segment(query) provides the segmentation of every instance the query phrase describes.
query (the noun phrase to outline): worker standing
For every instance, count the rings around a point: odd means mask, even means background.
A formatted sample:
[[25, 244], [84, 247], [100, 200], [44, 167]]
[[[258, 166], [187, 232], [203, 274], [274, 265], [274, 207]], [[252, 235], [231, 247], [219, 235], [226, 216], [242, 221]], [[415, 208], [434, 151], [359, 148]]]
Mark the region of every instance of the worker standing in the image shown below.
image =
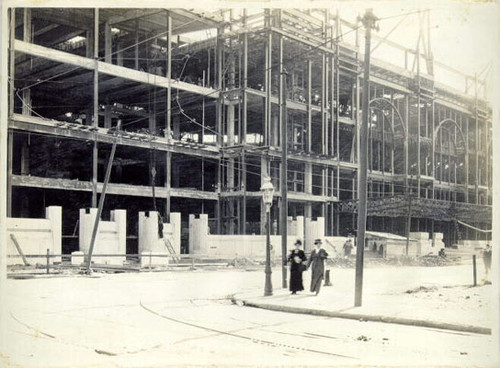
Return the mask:
[[353, 245], [351, 239], [349, 239], [344, 243], [343, 248], [344, 254], [344, 258], [348, 258], [351, 256], [352, 248], [353, 250]]
[[489, 283], [489, 274], [491, 267], [492, 253], [492, 249], [489, 243], [488, 245], [487, 243], [486, 247], [483, 252], [483, 259], [485, 267], [485, 274], [484, 281], [485, 283]]

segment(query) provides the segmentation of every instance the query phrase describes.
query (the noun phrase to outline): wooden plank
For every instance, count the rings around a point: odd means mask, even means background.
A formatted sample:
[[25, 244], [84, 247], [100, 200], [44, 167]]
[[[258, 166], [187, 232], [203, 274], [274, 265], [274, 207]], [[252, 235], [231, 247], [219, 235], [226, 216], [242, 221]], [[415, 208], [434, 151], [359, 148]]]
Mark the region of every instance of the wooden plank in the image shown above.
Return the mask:
[[25, 256], [14, 234], [10, 234], [10, 236], [18, 252], [22, 258], [23, 262], [25, 266], [30, 266], [30, 265]]
[[[47, 178], [31, 176], [13, 175], [13, 185], [20, 187], [30, 187], [50, 189], [92, 192], [92, 182], [67, 179], [63, 179]], [[109, 183], [106, 191], [107, 194], [118, 195], [142, 197], [151, 197], [151, 187], [145, 186], [123, 184]], [[170, 197], [174, 197], [194, 199], [211, 200], [218, 200], [218, 195], [214, 192], [209, 192], [185, 188], [170, 188]], [[167, 189], [163, 187], [156, 187], [156, 197], [161, 198], [167, 198], [168, 194]], [[102, 194], [103, 183], [97, 183], [97, 192]]]
[[[300, 192], [295, 192], [289, 191], [288, 194], [288, 200], [322, 203], [326, 202], [339, 201], [336, 197], [332, 196], [328, 196], [316, 195]], [[242, 197], [243, 193], [240, 189], [239, 191], [223, 192], [220, 193], [220, 197], [223, 198]], [[247, 197], [258, 198], [262, 196], [262, 192], [250, 192], [246, 192]], [[279, 198], [281, 195], [278, 191], [274, 195]]]
[[459, 111], [466, 114], [473, 115], [473, 111], [472, 111], [457, 103], [453, 103], [452, 101], [449, 101], [439, 97], [435, 97], [435, 103], [442, 106], [447, 107], [454, 110]]
[[313, 24], [318, 27], [322, 27], [322, 21], [319, 19], [313, 16], [309, 15], [304, 12], [291, 8], [287, 8], [283, 9], [285, 15], [287, 13], [291, 15], [291, 17], [296, 19], [301, 18], [312, 24]]
[[125, 13], [121, 15], [113, 16], [108, 19], [109, 24], [111, 25], [129, 21], [132, 20], [156, 14], [165, 11], [162, 9], [132, 9], [134, 10], [130, 10]]
[[191, 10], [181, 9], [169, 9], [175, 21], [175, 14], [191, 19], [192, 21], [196, 21], [206, 25], [208, 25], [216, 29], [222, 21], [223, 23], [223, 18], [212, 13], [212, 19], [208, 19], [203, 13], [199, 14]]
[[38, 19], [44, 20], [53, 23], [67, 26], [84, 30], [92, 28], [93, 24], [93, 19], [84, 15], [86, 13], [90, 14], [91, 9], [84, 11], [86, 10], [71, 8], [33, 8], [32, 13], [32, 17]]

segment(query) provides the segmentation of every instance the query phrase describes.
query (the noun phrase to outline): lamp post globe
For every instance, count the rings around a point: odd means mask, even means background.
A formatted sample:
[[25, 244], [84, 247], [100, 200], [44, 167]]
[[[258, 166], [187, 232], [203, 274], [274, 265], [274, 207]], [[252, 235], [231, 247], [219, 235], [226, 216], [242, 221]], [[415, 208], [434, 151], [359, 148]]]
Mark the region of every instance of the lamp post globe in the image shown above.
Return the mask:
[[265, 289], [264, 296], [269, 296], [273, 295], [273, 291], [271, 279], [272, 272], [271, 268], [270, 257], [270, 251], [271, 247], [270, 240], [270, 211], [272, 204], [274, 192], [274, 188], [269, 177], [263, 177], [263, 182], [261, 188], [262, 195], [262, 199], [266, 209], [266, 254], [265, 277]]

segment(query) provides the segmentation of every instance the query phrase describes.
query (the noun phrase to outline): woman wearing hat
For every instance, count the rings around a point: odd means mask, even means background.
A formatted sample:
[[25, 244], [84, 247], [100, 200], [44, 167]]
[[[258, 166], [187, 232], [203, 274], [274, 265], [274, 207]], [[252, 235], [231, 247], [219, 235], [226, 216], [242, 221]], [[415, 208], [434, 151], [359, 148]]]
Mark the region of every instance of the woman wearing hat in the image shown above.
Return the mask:
[[324, 277], [324, 262], [328, 255], [326, 251], [322, 247], [322, 243], [321, 239], [316, 239], [314, 242], [315, 249], [311, 253], [310, 257], [308, 261], [308, 268], [310, 267], [312, 270], [310, 292], [315, 292], [318, 296], [321, 286], [321, 282]]
[[296, 294], [296, 292], [304, 290], [303, 284], [302, 273], [306, 269], [305, 263], [307, 259], [304, 252], [300, 249], [302, 245], [301, 240], [296, 240], [295, 244], [295, 248], [293, 249], [288, 257], [288, 262], [291, 262], [290, 273], [290, 288], [291, 294]]

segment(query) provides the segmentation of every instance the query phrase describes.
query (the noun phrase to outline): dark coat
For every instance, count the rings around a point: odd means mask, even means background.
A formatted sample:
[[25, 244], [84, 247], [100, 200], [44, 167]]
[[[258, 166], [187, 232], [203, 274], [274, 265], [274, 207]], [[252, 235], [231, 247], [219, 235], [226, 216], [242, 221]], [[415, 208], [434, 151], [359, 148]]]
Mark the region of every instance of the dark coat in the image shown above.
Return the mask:
[[[290, 275], [290, 291], [300, 291], [304, 290], [303, 284], [301, 264], [303, 262], [307, 260], [305, 253], [301, 250], [297, 250], [293, 249], [288, 257], [288, 262], [291, 262]], [[301, 263], [299, 263], [298, 263], [293, 259], [297, 256], [301, 259]]]
[[323, 280], [324, 276], [324, 260], [328, 257], [328, 253], [324, 249], [320, 248], [318, 252], [316, 249], [312, 250], [308, 263], [308, 267], [310, 267], [312, 271], [311, 278], [311, 287], [309, 291], [319, 293], [321, 285], [321, 281]]

